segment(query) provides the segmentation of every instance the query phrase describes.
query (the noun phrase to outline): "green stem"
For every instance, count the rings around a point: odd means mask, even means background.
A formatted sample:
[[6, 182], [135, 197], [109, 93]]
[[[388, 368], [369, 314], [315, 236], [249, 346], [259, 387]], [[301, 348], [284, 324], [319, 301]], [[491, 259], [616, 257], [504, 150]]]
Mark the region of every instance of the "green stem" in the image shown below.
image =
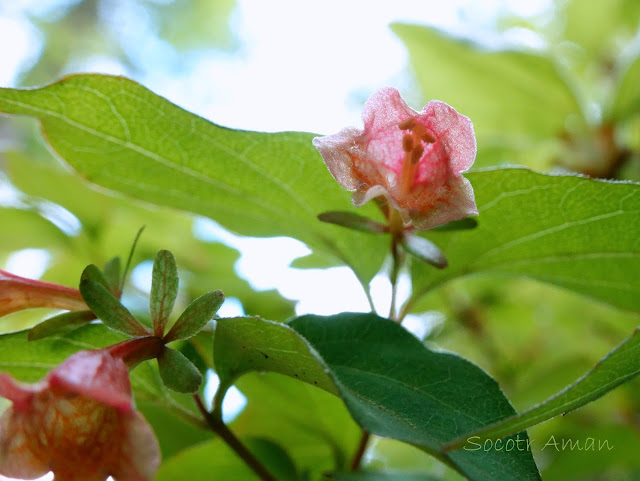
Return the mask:
[[392, 266], [390, 274], [390, 279], [392, 290], [391, 294], [391, 298], [390, 309], [388, 317], [391, 319], [396, 319], [397, 288], [397, 284], [398, 278], [401, 262], [401, 253], [399, 252], [399, 248], [397, 238], [394, 236], [391, 247], [392, 257]]
[[389, 215], [389, 229], [392, 237], [390, 251], [391, 249], [392, 265], [390, 275], [390, 280], [392, 288], [390, 310], [388, 317], [396, 320], [397, 288], [398, 275], [403, 261], [404, 256], [400, 249], [400, 245], [404, 234], [404, 224], [400, 215], [396, 209], [390, 208]]
[[[199, 396], [194, 393], [194, 399], [205, 420], [212, 431], [220, 437], [254, 472], [262, 481], [278, 481], [266, 468], [246, 447], [234, 434], [226, 425], [222, 420], [221, 411], [217, 411], [209, 412], [203, 404]], [[226, 390], [219, 389], [216, 395], [223, 391], [222, 399]], [[222, 402], [220, 398], [219, 405], [220, 407]]]
[[[389, 318], [401, 323], [405, 313], [400, 317], [396, 314], [397, 292], [398, 277], [404, 258], [402, 251], [401, 253], [400, 245], [404, 230], [403, 222], [399, 213], [396, 209], [390, 208], [389, 213], [389, 229], [392, 236], [391, 243], [391, 247], [392, 265], [390, 275], [390, 280], [392, 289], [389, 316]], [[369, 432], [363, 429], [361, 437], [355, 454], [350, 465], [351, 471], [357, 471], [360, 467], [363, 458], [368, 446], [371, 436]]]

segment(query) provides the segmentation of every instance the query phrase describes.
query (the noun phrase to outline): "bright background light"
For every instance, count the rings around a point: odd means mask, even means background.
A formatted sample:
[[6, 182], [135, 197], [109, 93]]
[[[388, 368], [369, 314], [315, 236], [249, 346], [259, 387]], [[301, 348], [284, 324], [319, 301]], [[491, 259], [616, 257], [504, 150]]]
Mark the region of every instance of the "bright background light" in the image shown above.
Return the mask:
[[[261, 131], [298, 130], [329, 134], [349, 125], [359, 126], [361, 105], [374, 90], [390, 84], [405, 92], [414, 91], [407, 73], [408, 56], [405, 48], [389, 29], [389, 23], [399, 21], [433, 25], [457, 35], [476, 38], [490, 47], [506, 43], [537, 47], [541, 40], [516, 29], [500, 37], [495, 31], [497, 15], [508, 12], [521, 16], [536, 16], [550, 7], [551, 0], [522, 1], [518, 0], [449, 0], [395, 0], [391, 2], [364, 0], [297, 1], [293, 0], [239, 0], [230, 22], [239, 45], [233, 52], [210, 49], [181, 54], [156, 35], [145, 2], [104, 0], [100, 13], [107, 28], [116, 33], [121, 47], [136, 66], [135, 72], [116, 59], [103, 55], [72, 62], [65, 68], [69, 72], [86, 71], [127, 75], [181, 106], [222, 125]], [[197, 219], [193, 231], [200, 239], [223, 242], [243, 252], [236, 270], [257, 289], [278, 288], [284, 297], [297, 300], [297, 313], [329, 314], [347, 310], [368, 311], [368, 303], [353, 274], [346, 268], [303, 270], [288, 268], [290, 261], [309, 252], [304, 245], [291, 239], [258, 240], [234, 236], [207, 219]], [[0, 3], [0, 87], [17, 86], [22, 72], [35, 63], [43, 47], [42, 35], [28, 16], [33, 15], [53, 20], [76, 0], [13, 0]], [[23, 250], [12, 256], [4, 267], [13, 272], [38, 277], [46, 267], [49, 257], [38, 250]], [[390, 289], [386, 278], [378, 275], [372, 283], [377, 309], [382, 313], [388, 310]], [[420, 318], [410, 317], [406, 323], [419, 338], [441, 321], [436, 312]], [[70, 213], [58, 212], [51, 216], [66, 226], [72, 236], [79, 230]], [[150, 266], [145, 264], [134, 271], [134, 282], [143, 285], [148, 281]], [[242, 314], [241, 307], [237, 301], [224, 306], [228, 315]], [[409, 103], [418, 110], [428, 99], [408, 96]], [[215, 386], [215, 377], [208, 376], [208, 388]], [[409, 286], [405, 283], [401, 291], [408, 292]], [[0, 137], [0, 152], [4, 141]]]

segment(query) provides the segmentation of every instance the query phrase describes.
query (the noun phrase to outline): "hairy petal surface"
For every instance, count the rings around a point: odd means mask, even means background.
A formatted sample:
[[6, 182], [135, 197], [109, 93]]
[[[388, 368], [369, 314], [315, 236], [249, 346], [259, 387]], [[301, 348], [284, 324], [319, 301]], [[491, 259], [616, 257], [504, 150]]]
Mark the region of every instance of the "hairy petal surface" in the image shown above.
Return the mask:
[[11, 477], [32, 479], [53, 470], [57, 481], [103, 481], [111, 475], [117, 480], [152, 481], [160, 462], [159, 444], [145, 419], [133, 407], [128, 371], [122, 360], [114, 358], [104, 350], [78, 352], [59, 365], [42, 380], [33, 385], [23, 385], [4, 374], [0, 374], [0, 394], [14, 403], [0, 416], [0, 473]]
[[353, 202], [357, 207], [376, 197], [386, 197], [390, 204], [400, 212], [404, 221], [418, 229], [425, 229], [477, 214], [472, 185], [460, 174], [473, 164], [476, 152], [475, 137], [471, 121], [443, 102], [431, 100], [420, 113], [410, 108], [394, 88], [383, 88], [373, 94], [365, 104], [362, 114], [364, 129], [347, 128], [334, 135], [315, 138], [313, 142], [323, 157], [330, 171], [339, 184], [353, 192]]

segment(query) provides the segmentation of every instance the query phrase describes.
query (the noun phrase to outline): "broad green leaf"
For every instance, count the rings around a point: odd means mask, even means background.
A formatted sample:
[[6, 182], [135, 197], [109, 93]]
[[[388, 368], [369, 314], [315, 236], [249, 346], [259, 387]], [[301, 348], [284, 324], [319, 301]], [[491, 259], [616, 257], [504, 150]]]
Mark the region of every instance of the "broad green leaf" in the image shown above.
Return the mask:
[[[175, 455], [181, 451], [194, 445], [203, 443], [211, 439], [211, 431], [205, 426], [197, 426], [192, 423], [187, 422], [173, 411], [167, 409], [162, 400], [147, 400], [141, 401], [136, 398], [136, 408], [142, 412], [145, 418], [152, 425], [155, 435], [159, 442], [163, 459], [167, 459]], [[178, 394], [174, 394], [174, 396], [183, 396]], [[192, 399], [192, 395], [187, 396]]]
[[253, 371], [270, 371], [287, 375], [319, 387], [333, 393], [337, 392], [333, 383], [322, 362], [307, 341], [288, 325], [256, 318], [227, 318], [217, 320], [214, 341], [214, 362], [222, 384], [229, 385], [242, 374]]
[[477, 227], [478, 221], [474, 218], [468, 217], [455, 221], [449, 222], [445, 224], [432, 228], [432, 230], [439, 231], [453, 231], [475, 229], [473, 228]]
[[138, 336], [145, 336], [150, 334], [144, 326], [101, 284], [90, 279], [83, 279], [80, 284], [80, 290], [84, 300], [91, 309], [103, 322], [108, 327], [116, 331], [133, 337]]
[[464, 477], [456, 471], [448, 467], [434, 457], [425, 456], [423, 451], [413, 446], [408, 445], [399, 441], [388, 438], [376, 438], [367, 452], [363, 469], [367, 471], [403, 472], [429, 474], [441, 481], [465, 481]]
[[41, 216], [36, 210], [0, 207], [0, 224], [3, 230], [0, 245], [0, 255], [7, 254], [13, 251], [29, 248], [49, 248], [66, 250], [71, 243], [69, 239], [61, 230], [48, 220]]
[[166, 325], [174, 306], [178, 291], [178, 275], [176, 262], [172, 253], [167, 250], [161, 250], [156, 255], [153, 266], [152, 277], [152, 282], [150, 296], [150, 313], [154, 328], [154, 334], [160, 337], [163, 336]]
[[640, 107], [640, 90], [637, 85], [640, 85], [640, 56], [639, 56], [629, 63], [617, 86], [608, 116], [612, 122], [617, 122], [623, 120], [632, 114], [637, 112]]
[[442, 100], [448, 103], [461, 113], [471, 118], [476, 132], [481, 141], [493, 137], [504, 139], [505, 134], [528, 136], [534, 138], [548, 137], [563, 131], [566, 118], [572, 114], [580, 114], [580, 108], [571, 90], [550, 59], [535, 54], [513, 51], [491, 52], [471, 43], [452, 38], [432, 28], [405, 24], [393, 24], [392, 29], [406, 44], [411, 56], [411, 64], [425, 98]]
[[267, 437], [277, 442], [291, 454], [300, 472], [309, 472], [314, 480], [322, 473], [332, 470], [347, 469], [360, 438], [361, 431], [339, 398], [315, 386], [300, 382], [294, 377], [289, 377], [274, 373], [257, 372], [242, 376], [236, 384], [247, 400], [247, 405], [231, 427], [240, 436]]
[[287, 452], [278, 444], [266, 438], [249, 438], [244, 440], [245, 445], [259, 460], [263, 460], [267, 468], [276, 479], [280, 481], [299, 481], [297, 470], [293, 461]]
[[202, 376], [194, 364], [182, 353], [174, 349], [164, 347], [157, 359], [160, 375], [164, 383], [168, 388], [181, 393], [191, 393], [196, 392], [203, 380]]
[[[0, 89], [0, 112], [33, 116], [39, 118], [50, 145], [79, 173], [94, 183], [152, 203], [174, 207], [211, 217], [227, 228], [242, 234], [262, 236], [285, 235], [300, 239], [311, 247], [325, 252], [351, 266], [365, 285], [379, 269], [386, 251], [386, 242], [382, 238], [322, 224], [316, 217], [321, 212], [349, 209], [349, 195], [333, 179], [311, 144], [312, 134], [288, 133], [269, 134], [225, 129], [187, 112], [126, 78], [95, 75], [75, 75], [40, 89], [28, 90]], [[381, 215], [371, 204], [359, 212], [373, 219]]]
[[[254, 291], [246, 281], [238, 277], [233, 267], [239, 256], [238, 251], [219, 243], [207, 242], [195, 239], [193, 235], [193, 216], [167, 208], [156, 208], [152, 210], [119, 197], [114, 197], [92, 189], [77, 176], [41, 163], [34, 162], [26, 157], [15, 155], [7, 159], [7, 172], [13, 184], [27, 195], [43, 196], [68, 210], [78, 217], [84, 227], [78, 241], [85, 244], [74, 248], [73, 243], [64, 249], [58, 247], [54, 250], [55, 264], [47, 273], [50, 279], [59, 283], [76, 284], [78, 275], [84, 266], [95, 259], [88, 258], [78, 263], [78, 256], [84, 251], [95, 252], [104, 260], [115, 253], [125, 254], [130, 248], [134, 233], [144, 224], [145, 232], [138, 242], [135, 258], [152, 259], [159, 249], [168, 249], [178, 253], [181, 267], [190, 274], [181, 278], [182, 288], [193, 300], [209, 289], [223, 286], [227, 297], [236, 297], [242, 304], [247, 315], [261, 315], [271, 319], [284, 321], [294, 315], [293, 302], [282, 298], [276, 290]], [[15, 237], [16, 248], [40, 246], [41, 239], [46, 237], [39, 232], [24, 228], [29, 224], [19, 211], [11, 230], [22, 234]], [[33, 213], [27, 213], [37, 217], [38, 222], [54, 227], [49, 222]], [[58, 232], [65, 245], [71, 241]]]
[[76, 329], [97, 318], [92, 311], [87, 310], [85, 311], [71, 311], [48, 318], [43, 322], [35, 326], [29, 331], [28, 338], [31, 341], [39, 340], [54, 335], [59, 335]]
[[197, 445], [185, 450], [170, 458], [163, 460], [156, 478], [157, 481], [174, 481], [180, 479], [188, 479], [192, 481], [216, 481], [228, 480], [259, 481], [259, 479], [247, 465], [225, 444], [218, 439]]
[[529, 410], [497, 423], [493, 426], [465, 434], [449, 445], [449, 449], [456, 449], [465, 445], [468, 439], [473, 437], [479, 442], [489, 439], [497, 439], [520, 431], [534, 425], [545, 421], [561, 414], [565, 414], [599, 398], [616, 387], [628, 381], [640, 373], [640, 338], [637, 328], [631, 337], [596, 364], [594, 368], [580, 379], [560, 393], [537, 406]]
[[438, 478], [429, 475], [418, 473], [392, 472], [380, 472], [365, 471], [361, 472], [356, 472], [334, 473], [330, 474], [330, 479], [336, 481], [438, 481]]
[[[177, 455], [163, 462], [158, 473], [157, 481], [173, 481], [179, 479], [188, 479], [192, 481], [258, 481], [259, 479], [234, 451], [220, 440], [213, 440], [182, 451]], [[286, 452], [274, 442], [263, 438], [248, 438], [242, 440], [250, 450], [279, 481], [297, 481], [294, 464]]]
[[211, 291], [194, 300], [185, 310], [180, 316], [165, 338], [165, 342], [171, 342], [177, 340], [190, 338], [199, 332], [213, 317], [224, 301], [224, 296], [222, 291]]
[[[343, 400], [358, 423], [370, 432], [379, 436], [395, 438], [419, 447], [443, 460], [473, 481], [492, 481], [496, 479], [539, 480], [539, 474], [530, 452], [524, 451], [499, 452], [495, 451], [483, 452], [459, 451], [443, 455], [440, 450], [446, 442], [469, 430], [466, 426], [485, 426], [516, 413], [495, 382], [482, 370], [457, 355], [429, 350], [397, 323], [371, 314], [346, 313], [327, 317], [308, 315], [294, 319], [289, 324], [312, 345], [326, 364]], [[520, 439], [526, 439], [526, 433], [519, 433]]]
[[596, 180], [574, 176], [544, 175], [521, 169], [495, 169], [466, 174], [473, 185], [479, 212], [479, 226], [471, 231], [430, 233], [429, 238], [445, 253], [450, 265], [441, 272], [417, 262], [412, 263], [414, 295], [408, 307], [417, 310], [416, 300], [430, 290], [456, 277], [477, 273], [486, 273], [527, 277], [572, 290], [629, 310], [640, 311], [640, 286], [637, 281], [637, 273], [640, 269], [640, 184]]
[[589, 59], [597, 61], [608, 55], [616, 43], [621, 40], [617, 37], [622, 33], [629, 41], [636, 32], [640, 18], [640, 10], [635, 0], [590, 0], [586, 2], [582, 0], [569, 0], [560, 4], [565, 18], [565, 24], [564, 39], [577, 44], [584, 49]]
[[[473, 364], [452, 354], [436, 353], [428, 350], [398, 324], [371, 314], [344, 314], [330, 317], [305, 316], [292, 320], [291, 327], [255, 318], [222, 319], [217, 322], [214, 344], [214, 360], [222, 385], [229, 385], [238, 376], [251, 371], [269, 371], [282, 373], [339, 394], [356, 420], [371, 433], [401, 440], [418, 446], [441, 458], [440, 449], [447, 441], [468, 430], [464, 426], [484, 426], [515, 412], [493, 380]], [[474, 481], [492, 480], [490, 473], [498, 472], [524, 480], [539, 480], [537, 469], [529, 453], [482, 453], [456, 452], [444, 457], [445, 461]]]

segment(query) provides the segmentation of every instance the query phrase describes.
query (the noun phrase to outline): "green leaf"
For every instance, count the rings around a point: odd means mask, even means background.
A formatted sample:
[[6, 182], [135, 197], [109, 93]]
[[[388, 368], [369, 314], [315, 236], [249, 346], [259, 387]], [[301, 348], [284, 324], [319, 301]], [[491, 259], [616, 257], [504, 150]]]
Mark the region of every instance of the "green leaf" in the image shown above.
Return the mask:
[[294, 377], [284, 376], [280, 374], [259, 371], [242, 376], [235, 385], [247, 399], [247, 405], [232, 425], [232, 429], [240, 436], [250, 436], [267, 437], [277, 442], [286, 449], [294, 459], [300, 472], [308, 472], [314, 476], [330, 470], [347, 469], [361, 435], [361, 430], [353, 420], [342, 401], [337, 397], [312, 385], [300, 382]]
[[224, 301], [224, 296], [222, 292], [218, 290], [209, 292], [192, 301], [178, 319], [164, 339], [166, 343], [182, 339], [187, 339], [198, 333], [213, 317]]
[[334, 473], [330, 474], [330, 479], [336, 481], [438, 481], [438, 478], [429, 475], [418, 473], [394, 472], [377, 472], [366, 471], [362, 472], [356, 472]]
[[624, 73], [620, 78], [607, 117], [614, 123], [625, 119], [631, 115], [638, 112], [640, 105], [640, 90], [637, 85], [640, 85], [640, 55], [629, 63]]
[[469, 433], [450, 443], [448, 449], [457, 449], [465, 445], [470, 436], [480, 443], [486, 439], [497, 439], [522, 430], [550, 419], [558, 415], [570, 412], [601, 397], [618, 386], [628, 381], [640, 373], [640, 337], [636, 328], [633, 335], [596, 364], [594, 368], [573, 384], [558, 394], [537, 406], [500, 422], [493, 426]]
[[90, 279], [83, 279], [80, 284], [80, 291], [84, 300], [91, 309], [103, 322], [106, 326], [116, 331], [133, 337], [150, 335], [149, 331], [103, 286], [97, 282]]
[[107, 280], [108, 285], [104, 286], [117, 297], [119, 298], [121, 294], [120, 289], [121, 280], [120, 276], [121, 266], [121, 262], [119, 257], [114, 257], [108, 261], [105, 265], [103, 270], [105, 279]]
[[[350, 209], [349, 194], [336, 183], [311, 143], [312, 134], [290, 132], [274, 134], [240, 131], [222, 128], [183, 110], [126, 78], [95, 75], [75, 75], [43, 88], [30, 90], [0, 89], [0, 111], [9, 114], [30, 115], [39, 118], [48, 141], [58, 154], [83, 176], [92, 182], [154, 204], [170, 206], [211, 217], [230, 230], [253, 236], [291, 236], [350, 265], [365, 286], [379, 269], [387, 249], [384, 239], [345, 229], [324, 226], [315, 218], [320, 212]], [[360, 208], [360, 214], [373, 218], [381, 218], [373, 204]]]
[[333, 393], [338, 393], [322, 362], [313, 349], [297, 332], [287, 325], [257, 318], [227, 318], [217, 320], [214, 341], [214, 363], [222, 384], [229, 385], [242, 374], [252, 371], [270, 371], [287, 375], [319, 387]]
[[266, 438], [258, 438], [252, 437], [244, 440], [245, 445], [257, 458], [263, 462], [271, 474], [279, 481], [299, 481], [296, 467], [293, 461], [287, 452], [278, 444]]
[[215, 440], [199, 444], [183, 451], [169, 459], [164, 460], [158, 472], [156, 481], [173, 481], [181, 479], [188, 479], [192, 481], [232, 480], [243, 481], [259, 481], [259, 478], [253, 472], [235, 453], [232, 449], [220, 440]]
[[[635, 0], [591, 0], [586, 4], [580, 0], [570, 0], [559, 4], [565, 27], [564, 39], [577, 44], [585, 50], [589, 60], [600, 60], [611, 55], [611, 51], [622, 39], [631, 40], [637, 29], [640, 16], [640, 10]], [[624, 29], [626, 36], [619, 38]]]
[[318, 219], [323, 222], [335, 224], [344, 227], [359, 231], [371, 233], [384, 233], [389, 231], [388, 227], [381, 223], [372, 220], [366, 217], [349, 212], [334, 211], [330, 212], [326, 212], [318, 215]]
[[39, 340], [54, 335], [58, 335], [66, 333], [85, 325], [96, 318], [95, 314], [91, 311], [71, 311], [54, 316], [47, 319], [43, 322], [35, 326], [29, 331], [28, 338], [31, 341]]
[[152, 275], [152, 282], [150, 296], [150, 313], [154, 328], [154, 332], [156, 336], [162, 337], [168, 320], [174, 306], [178, 291], [178, 277], [177, 266], [173, 254], [167, 250], [162, 250], [157, 253], [154, 261]]
[[432, 231], [447, 231], [468, 230], [476, 228], [479, 222], [474, 218], [468, 217], [455, 221], [449, 222], [445, 224], [429, 229]]
[[94, 264], [91, 264], [86, 266], [82, 273], [80, 278], [81, 282], [87, 279], [95, 282], [101, 285], [113, 293], [111, 290], [111, 285], [101, 270]]
[[471, 231], [449, 232], [429, 232], [430, 239], [445, 253], [450, 266], [441, 272], [419, 263], [412, 263], [414, 296], [409, 302], [408, 310], [418, 310], [417, 300], [427, 292], [454, 278], [476, 273], [486, 273], [527, 277], [572, 290], [629, 310], [640, 311], [640, 285], [637, 281], [637, 274], [640, 270], [640, 246], [637, 240], [640, 234], [640, 184], [596, 180], [574, 176], [544, 175], [521, 169], [496, 169], [465, 174], [473, 185], [479, 212], [479, 226]]
[[[453, 354], [429, 350], [397, 323], [371, 314], [346, 313], [327, 317], [307, 315], [293, 320], [289, 324], [314, 347], [328, 367], [341, 396], [355, 419], [368, 431], [379, 436], [395, 438], [419, 447], [443, 460], [473, 481], [493, 481], [497, 479], [540, 480], [539, 474], [530, 452], [525, 450], [476, 452], [460, 451], [442, 455], [441, 450], [444, 444], [469, 430], [466, 426], [485, 426], [516, 413], [495, 382], [483, 371], [469, 362]], [[526, 433], [519, 433], [520, 439], [526, 439]]]
[[339, 394], [356, 420], [373, 434], [394, 438], [416, 445], [447, 462], [474, 481], [494, 480], [490, 474], [498, 472], [520, 480], [539, 479], [534, 461], [528, 452], [453, 453], [443, 456], [439, 451], [446, 442], [469, 430], [464, 426], [484, 426], [515, 412], [492, 379], [471, 363], [454, 355], [430, 351], [398, 324], [371, 314], [344, 314], [330, 317], [304, 316], [291, 321], [291, 327], [257, 318], [222, 319], [217, 322], [214, 344], [214, 360], [222, 385], [230, 385], [238, 376], [251, 371], [268, 371], [277, 372]]
[[68, 248], [71, 243], [70, 239], [56, 226], [33, 209], [21, 209], [0, 207], [0, 224], [3, 228], [0, 254], [6, 254], [15, 250], [19, 250], [27, 248], [46, 248], [63, 249]]
[[[77, 176], [61, 170], [56, 161], [55, 165], [42, 165], [25, 156], [14, 155], [7, 158], [6, 167], [12, 183], [27, 194], [42, 196], [64, 207], [78, 217], [84, 227], [80, 237], [73, 239], [86, 244], [78, 246], [69, 243], [70, 239], [58, 231], [64, 242], [64, 249], [50, 239], [42, 246], [53, 247], [54, 265], [47, 274], [51, 280], [60, 283], [77, 283], [76, 264], [79, 272], [92, 259], [78, 257], [83, 251], [98, 252], [101, 258], [131, 249], [131, 239], [121, 233], [134, 233], [141, 225], [146, 224], [146, 235], [141, 237], [137, 246], [137, 256], [145, 259], [152, 258], [160, 248], [166, 248], [179, 253], [182, 267], [192, 275], [181, 279], [181, 289], [191, 298], [196, 298], [204, 292], [203, 286], [214, 286], [224, 280], [224, 291], [228, 297], [236, 297], [242, 302], [245, 313], [249, 315], [261, 315], [269, 319], [284, 320], [294, 316], [294, 302], [282, 298], [276, 290], [254, 291], [248, 282], [238, 277], [233, 267], [239, 257], [239, 251], [219, 243], [207, 242], [195, 239], [193, 235], [193, 218], [189, 214], [166, 208], [149, 208], [131, 203], [129, 199], [114, 197], [90, 188], [88, 184]], [[15, 249], [39, 246], [46, 235], [35, 229], [27, 228], [31, 216], [37, 217], [38, 221], [55, 229], [53, 225], [33, 212], [19, 211], [15, 221], [8, 224], [11, 228], [9, 239], [13, 240], [15, 232]], [[6, 220], [0, 208], [0, 223]], [[7, 237], [2, 237], [3, 246]]]
[[185, 356], [180, 352], [174, 349], [164, 347], [157, 359], [160, 375], [164, 383], [168, 388], [181, 393], [191, 393], [196, 392], [203, 380], [202, 376], [194, 364]]
[[522, 135], [538, 138], [550, 137], [563, 131], [566, 118], [572, 114], [580, 115], [581, 110], [571, 90], [552, 62], [546, 57], [523, 52], [512, 51], [490, 52], [471, 43], [452, 38], [432, 28], [405, 24], [393, 24], [392, 29], [405, 43], [410, 53], [411, 63], [425, 98], [437, 99], [447, 102], [460, 112], [472, 119], [476, 133], [481, 141], [491, 137], [504, 140], [505, 135]]

